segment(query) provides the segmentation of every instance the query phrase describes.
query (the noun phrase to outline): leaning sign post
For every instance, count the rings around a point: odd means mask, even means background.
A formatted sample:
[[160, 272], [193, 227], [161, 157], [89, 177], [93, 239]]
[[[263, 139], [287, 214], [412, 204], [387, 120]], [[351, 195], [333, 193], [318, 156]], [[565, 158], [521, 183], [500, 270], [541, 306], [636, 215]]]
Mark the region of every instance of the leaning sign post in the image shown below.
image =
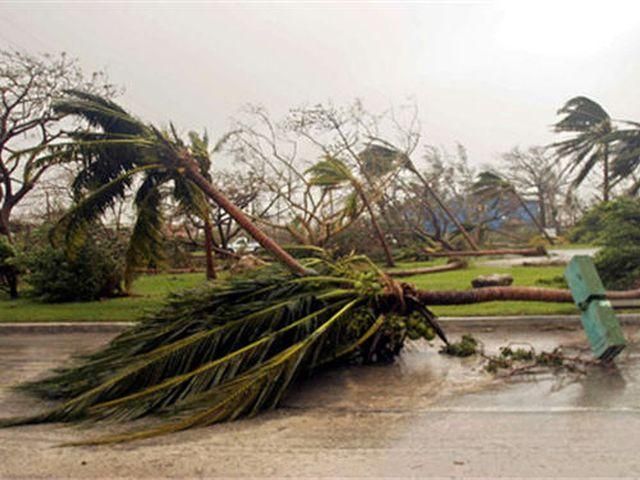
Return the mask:
[[565, 271], [565, 276], [575, 302], [581, 312], [581, 320], [593, 353], [596, 357], [604, 361], [610, 361], [624, 349], [626, 342], [620, 324], [610, 303], [606, 298], [606, 292], [591, 257], [584, 255], [579, 255], [572, 258]]

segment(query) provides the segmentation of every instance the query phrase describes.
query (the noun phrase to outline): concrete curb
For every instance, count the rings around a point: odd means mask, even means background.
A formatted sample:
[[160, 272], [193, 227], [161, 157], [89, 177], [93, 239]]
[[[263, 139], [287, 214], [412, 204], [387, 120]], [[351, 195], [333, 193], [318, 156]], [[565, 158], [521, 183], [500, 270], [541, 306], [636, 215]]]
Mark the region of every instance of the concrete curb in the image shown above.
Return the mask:
[[[443, 326], [455, 328], [538, 328], [561, 327], [580, 327], [580, 317], [576, 315], [536, 315], [538, 316], [470, 317], [442, 317], [438, 320]], [[15, 334], [54, 334], [77, 333], [111, 333], [115, 334], [121, 332], [127, 328], [133, 326], [137, 322], [59, 322], [39, 323], [34, 322], [30, 323], [0, 323], [0, 335]], [[640, 325], [640, 313], [617, 314], [623, 325]]]
[[[502, 327], [515, 328], [536, 328], [559, 327], [581, 327], [580, 315], [532, 315], [530, 316], [501, 316], [469, 317], [440, 317], [439, 322], [444, 325], [454, 327], [458, 326], [468, 328], [498, 328]], [[622, 325], [640, 325], [640, 313], [618, 313], [617, 316]]]
[[129, 327], [133, 326], [137, 322], [14, 322], [10, 323], [0, 323], [0, 335], [9, 334], [54, 334], [77, 333], [119, 333]]

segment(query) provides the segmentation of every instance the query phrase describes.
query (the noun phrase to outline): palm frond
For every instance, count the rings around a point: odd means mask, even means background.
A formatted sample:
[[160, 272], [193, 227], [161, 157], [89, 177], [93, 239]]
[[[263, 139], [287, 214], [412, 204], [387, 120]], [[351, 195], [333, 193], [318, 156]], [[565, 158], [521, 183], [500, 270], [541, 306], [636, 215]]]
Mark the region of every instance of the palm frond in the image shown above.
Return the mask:
[[145, 171], [156, 170], [163, 166], [156, 164], [152, 164], [129, 170], [115, 179], [93, 191], [73, 206], [60, 220], [52, 230], [51, 239], [56, 244], [62, 237], [69, 253], [73, 253], [83, 243], [86, 236], [86, 229], [97, 219], [104, 214], [107, 209], [123, 196], [133, 177]]
[[611, 119], [607, 112], [596, 102], [584, 96], [577, 96], [569, 100], [558, 111], [558, 115], [563, 115], [563, 118], [554, 125], [554, 129], [558, 132], [570, 132], [583, 131], [604, 123], [609, 123]]
[[92, 126], [101, 128], [105, 133], [114, 134], [133, 135], [144, 136], [148, 128], [140, 121], [127, 112], [117, 104], [101, 96], [77, 90], [67, 90], [65, 98], [53, 103], [53, 110], [61, 114], [75, 115], [83, 118]]
[[182, 176], [177, 175], [173, 177], [173, 196], [178, 202], [182, 211], [197, 216], [198, 218], [205, 219], [209, 217], [209, 206], [205, 197], [201, 189], [200, 189], [189, 180]]
[[[320, 275], [301, 278], [286, 272], [279, 266], [265, 267], [245, 277], [215, 282], [211, 285], [176, 297], [162, 310], [116, 338], [103, 350], [77, 359], [71, 366], [58, 370], [51, 377], [24, 385], [20, 389], [48, 398], [63, 399], [61, 404], [39, 415], [0, 422], [0, 427], [56, 421], [109, 420], [127, 421], [153, 414], [171, 414], [158, 427], [132, 431], [83, 443], [105, 443], [133, 440], [252, 415], [276, 406], [295, 379], [308, 375], [323, 366], [356, 358], [371, 358], [374, 349], [380, 359], [390, 358], [399, 352], [406, 334], [402, 322], [393, 323], [398, 314], [382, 298], [384, 289], [379, 270], [362, 257], [351, 257], [337, 262], [316, 258], [304, 260], [305, 265], [318, 271]], [[436, 319], [422, 311], [424, 329], [432, 329]]]
[[311, 184], [330, 188], [334, 188], [351, 181], [352, 176], [350, 171], [346, 164], [340, 160], [334, 157], [326, 156], [323, 160], [319, 161], [307, 170], [307, 173], [311, 175], [309, 182]]
[[163, 260], [162, 248], [164, 236], [162, 231], [163, 217], [161, 209], [162, 199], [160, 186], [163, 180], [152, 174], [146, 178], [136, 194], [135, 205], [137, 212], [137, 216], [128, 245], [126, 253], [124, 281], [125, 279], [125, 290], [129, 291], [137, 269], [150, 262], [159, 263]]

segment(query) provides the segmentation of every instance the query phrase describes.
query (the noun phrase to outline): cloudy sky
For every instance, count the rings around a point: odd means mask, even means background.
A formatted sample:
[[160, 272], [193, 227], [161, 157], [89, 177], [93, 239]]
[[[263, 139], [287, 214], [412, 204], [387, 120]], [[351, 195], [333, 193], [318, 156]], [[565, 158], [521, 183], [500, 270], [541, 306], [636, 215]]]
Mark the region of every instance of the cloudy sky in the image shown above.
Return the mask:
[[0, 46], [36, 52], [65, 51], [79, 58], [86, 70], [105, 68], [113, 81], [127, 88], [122, 102], [139, 116], [155, 122], [173, 121], [185, 129], [206, 128], [216, 136], [229, 127], [229, 121], [247, 102], [260, 104], [278, 114], [298, 105], [330, 100], [339, 105], [360, 97], [371, 110], [382, 109], [413, 99], [419, 105], [425, 142], [451, 147], [457, 140], [467, 147], [473, 162], [479, 164], [494, 160], [498, 154], [516, 145], [544, 144], [554, 139], [549, 127], [562, 103], [574, 95], [587, 95], [600, 102], [614, 117], [640, 120], [640, 7], [639, 1], [461, 1], [387, 3], [377, 2], [221, 2], [148, 2], [56, 3], [0, 1]]

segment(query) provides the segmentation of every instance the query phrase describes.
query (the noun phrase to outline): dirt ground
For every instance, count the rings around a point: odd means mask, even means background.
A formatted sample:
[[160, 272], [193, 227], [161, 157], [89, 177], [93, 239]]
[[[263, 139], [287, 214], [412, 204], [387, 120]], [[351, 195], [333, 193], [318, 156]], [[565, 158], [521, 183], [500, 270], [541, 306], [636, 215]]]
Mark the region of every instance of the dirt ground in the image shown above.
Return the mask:
[[[54, 425], [22, 427], [0, 430], [0, 478], [185, 478], [218, 477], [458, 477], [640, 477], [640, 349], [632, 345], [617, 361], [618, 369], [592, 369], [587, 376], [577, 378], [545, 376], [526, 380], [497, 380], [483, 370], [478, 359], [458, 359], [438, 355], [436, 345], [412, 344], [396, 363], [385, 366], [345, 368], [328, 372], [298, 385], [280, 409], [255, 418], [117, 446], [58, 448], [60, 442], [80, 439], [115, 430], [119, 426], [83, 428]], [[9, 390], [10, 385], [38, 376], [76, 352], [93, 348], [108, 340], [112, 334], [78, 333], [74, 334], [7, 334], [0, 336], [0, 417], [34, 412], [40, 404]], [[474, 329], [488, 353], [511, 341], [528, 342], [540, 351], [561, 344], [587, 345], [580, 328], [501, 329]], [[625, 327], [629, 338], [639, 338], [639, 327]]]

